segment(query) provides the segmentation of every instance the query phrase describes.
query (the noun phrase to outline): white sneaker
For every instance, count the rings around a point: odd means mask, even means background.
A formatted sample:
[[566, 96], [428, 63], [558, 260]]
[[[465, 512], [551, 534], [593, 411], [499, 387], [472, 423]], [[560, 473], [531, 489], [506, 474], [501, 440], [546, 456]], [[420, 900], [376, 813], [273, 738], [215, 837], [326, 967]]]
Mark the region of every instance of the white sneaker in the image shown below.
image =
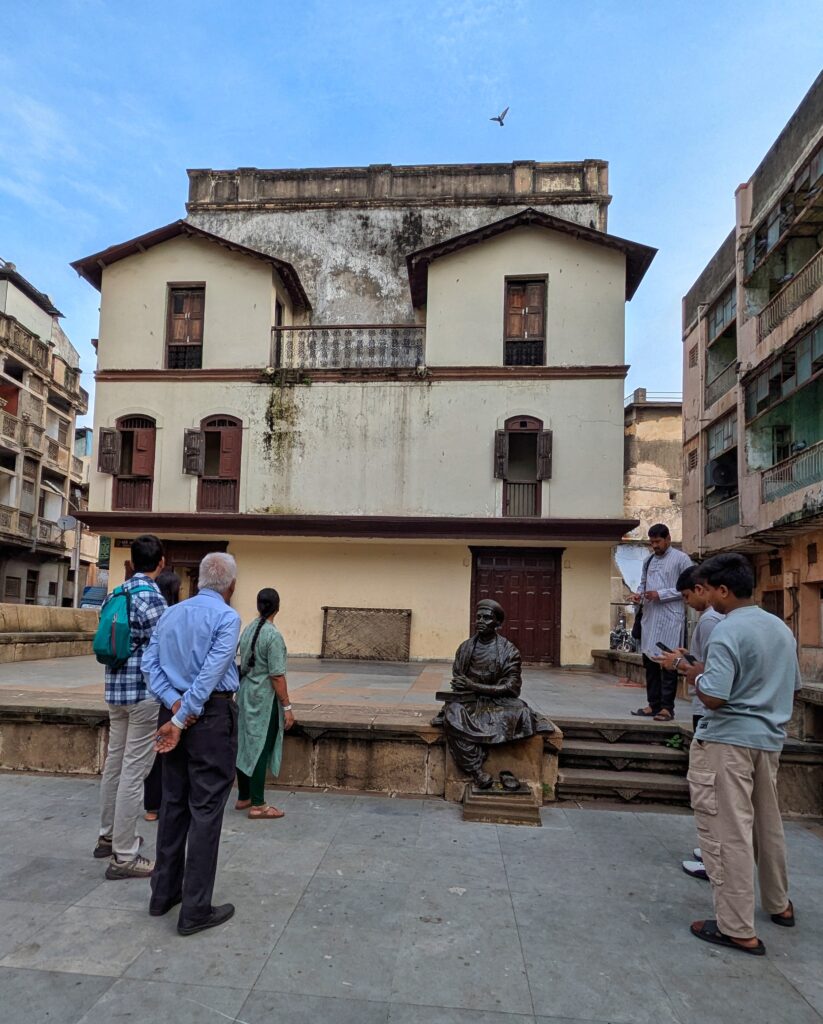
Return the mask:
[[687, 860], [682, 862], [683, 871], [692, 877], [704, 880], [708, 880], [708, 876], [704, 865], [702, 861], [694, 860]]
[[701, 849], [698, 847], [693, 850], [693, 856], [695, 860], [703, 862], [703, 859]]

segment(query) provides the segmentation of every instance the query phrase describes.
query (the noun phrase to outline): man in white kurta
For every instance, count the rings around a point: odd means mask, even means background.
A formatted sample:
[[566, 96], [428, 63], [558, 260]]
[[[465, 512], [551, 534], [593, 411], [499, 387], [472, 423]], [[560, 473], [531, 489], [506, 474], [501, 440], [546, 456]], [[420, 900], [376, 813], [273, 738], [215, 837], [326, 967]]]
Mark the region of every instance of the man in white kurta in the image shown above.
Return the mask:
[[654, 524], [648, 531], [652, 554], [645, 562], [639, 591], [631, 599], [642, 606], [641, 633], [641, 650], [645, 672], [648, 704], [633, 714], [643, 717], [652, 717], [659, 721], [669, 721], [674, 718], [677, 674], [665, 669], [653, 658], [661, 653], [656, 643], [661, 642], [673, 650], [683, 646], [686, 608], [682, 595], [675, 586], [679, 575], [693, 564], [690, 558], [680, 550], [673, 548], [669, 529], [663, 524]]

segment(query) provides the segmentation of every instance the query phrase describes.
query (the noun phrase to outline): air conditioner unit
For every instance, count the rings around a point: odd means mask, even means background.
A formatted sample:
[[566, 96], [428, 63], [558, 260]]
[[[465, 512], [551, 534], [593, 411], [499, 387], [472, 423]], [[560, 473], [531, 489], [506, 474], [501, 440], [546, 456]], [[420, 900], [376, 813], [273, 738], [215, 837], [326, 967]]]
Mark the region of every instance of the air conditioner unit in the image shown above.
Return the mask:
[[704, 482], [706, 490], [715, 489], [730, 489], [737, 486], [737, 468], [736, 463], [728, 460], [714, 459], [706, 463], [704, 474]]
[[797, 589], [799, 586], [799, 572], [795, 570], [796, 571], [786, 571], [783, 575], [783, 588], [786, 590]]

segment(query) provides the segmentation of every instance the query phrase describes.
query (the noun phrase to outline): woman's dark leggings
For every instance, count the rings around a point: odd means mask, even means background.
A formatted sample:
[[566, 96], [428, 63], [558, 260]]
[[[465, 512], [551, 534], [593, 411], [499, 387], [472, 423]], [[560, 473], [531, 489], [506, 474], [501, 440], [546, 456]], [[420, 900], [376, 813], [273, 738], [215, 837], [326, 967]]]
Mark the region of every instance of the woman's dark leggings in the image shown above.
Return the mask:
[[251, 799], [252, 806], [262, 806], [266, 803], [265, 798], [265, 784], [272, 752], [277, 738], [279, 727], [279, 709], [277, 699], [273, 701], [271, 715], [263, 747], [251, 777], [237, 769], [238, 796], [241, 801]]

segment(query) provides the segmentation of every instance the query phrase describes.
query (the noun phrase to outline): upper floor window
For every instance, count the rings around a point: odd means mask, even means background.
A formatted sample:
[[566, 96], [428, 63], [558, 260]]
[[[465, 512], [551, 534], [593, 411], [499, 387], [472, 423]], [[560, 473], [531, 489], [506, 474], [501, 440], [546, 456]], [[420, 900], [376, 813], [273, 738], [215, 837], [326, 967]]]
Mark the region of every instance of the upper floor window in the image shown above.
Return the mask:
[[541, 512], [541, 481], [552, 477], [552, 431], [543, 430], [542, 420], [531, 417], [520, 416], [508, 419], [503, 430], [495, 431], [494, 476], [503, 480], [503, 516], [528, 517], [539, 516]]
[[200, 429], [187, 429], [184, 434], [183, 473], [199, 476], [198, 487], [197, 510], [203, 512], [237, 512], [239, 508], [239, 491], [242, 438], [242, 421], [232, 416], [212, 416], [201, 421]]
[[545, 314], [547, 282], [545, 278], [528, 280], [507, 278], [505, 284], [504, 336], [504, 366], [536, 366], [545, 364]]
[[143, 416], [126, 416], [117, 420], [115, 428], [100, 428], [99, 435], [98, 472], [111, 474], [114, 478], [112, 508], [116, 510], [131, 510], [150, 511], [152, 506], [152, 493], [155, 457], [156, 425], [152, 418]]
[[732, 284], [726, 290], [710, 308], [708, 316], [708, 336], [711, 343], [736, 317], [736, 287]]
[[202, 367], [202, 353], [205, 297], [205, 286], [190, 286], [170, 286], [169, 291], [166, 346], [167, 350], [167, 367], [171, 369], [198, 369]]

